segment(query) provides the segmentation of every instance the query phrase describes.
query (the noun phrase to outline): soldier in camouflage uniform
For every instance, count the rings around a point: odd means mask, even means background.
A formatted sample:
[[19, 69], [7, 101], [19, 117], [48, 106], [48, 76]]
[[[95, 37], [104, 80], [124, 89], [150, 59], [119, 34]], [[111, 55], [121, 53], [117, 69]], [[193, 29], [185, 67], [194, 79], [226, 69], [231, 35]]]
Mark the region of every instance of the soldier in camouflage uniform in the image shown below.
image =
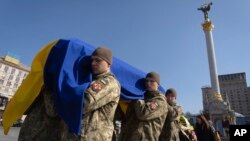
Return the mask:
[[169, 106], [168, 107], [168, 112], [163, 128], [160, 136], [159, 141], [180, 141], [179, 136], [180, 127], [179, 124], [179, 118], [182, 112], [182, 111], [181, 107], [176, 105], [176, 95], [177, 95], [176, 91], [172, 88], [171, 88], [167, 90], [165, 96], [166, 94], [166, 99]]
[[113, 134], [112, 141], [119, 141], [122, 125], [125, 120], [125, 113], [123, 112], [120, 104], [118, 104], [118, 106], [115, 112], [114, 118], [113, 122], [114, 126], [115, 129]]
[[93, 77], [94, 79], [90, 86], [85, 92], [83, 124], [81, 131], [81, 141], [111, 141], [114, 129], [113, 120], [116, 108], [117, 107], [120, 95], [120, 86], [119, 82], [115, 79], [114, 75], [110, 71], [110, 67], [112, 63], [112, 54], [110, 50], [105, 48], [97, 48], [93, 53], [91, 57], [92, 61], [91, 65]]
[[151, 72], [146, 75], [146, 91], [144, 95], [144, 100], [133, 101], [130, 103], [126, 112], [126, 118], [125, 123], [122, 127], [121, 136], [120, 140], [123, 141], [158, 141], [159, 136], [165, 120], [167, 113], [167, 103], [163, 94], [162, 94], [158, 91], [158, 87], [160, 82], [160, 78], [158, 74], [154, 72]]
[[89, 88], [85, 92], [85, 97], [84, 104], [85, 102], [83, 122], [84, 121], [81, 133], [81, 140], [77, 135], [73, 133], [69, 133], [66, 124], [56, 112], [54, 104], [52, 98], [52, 91], [44, 86], [41, 91], [39, 95], [27, 112], [27, 116], [22, 126], [19, 134], [18, 141], [80, 141], [111, 141], [112, 136], [113, 132], [113, 119], [114, 113], [118, 103], [120, 94], [120, 86], [119, 82], [115, 79], [114, 75], [110, 71], [110, 66], [112, 62], [112, 55], [111, 51], [105, 48], [97, 48], [92, 55], [92, 61], [91, 66], [94, 79]]
[[26, 114], [28, 114], [27, 115], [24, 122], [21, 127], [18, 139], [18, 141], [76, 141], [79, 139], [76, 135], [68, 133], [67, 125], [65, 123], [57, 114], [52, 100], [52, 91], [48, 89], [48, 88], [44, 86], [41, 91], [39, 95], [28, 110]]

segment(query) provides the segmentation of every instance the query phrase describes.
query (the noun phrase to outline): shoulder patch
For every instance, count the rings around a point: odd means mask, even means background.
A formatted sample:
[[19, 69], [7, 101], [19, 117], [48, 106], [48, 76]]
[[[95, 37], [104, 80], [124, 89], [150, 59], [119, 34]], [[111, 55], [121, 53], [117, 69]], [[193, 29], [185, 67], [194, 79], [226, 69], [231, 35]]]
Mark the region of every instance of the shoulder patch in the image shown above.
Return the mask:
[[100, 91], [104, 86], [103, 84], [97, 81], [98, 82], [94, 82], [91, 86], [91, 89], [96, 92]]

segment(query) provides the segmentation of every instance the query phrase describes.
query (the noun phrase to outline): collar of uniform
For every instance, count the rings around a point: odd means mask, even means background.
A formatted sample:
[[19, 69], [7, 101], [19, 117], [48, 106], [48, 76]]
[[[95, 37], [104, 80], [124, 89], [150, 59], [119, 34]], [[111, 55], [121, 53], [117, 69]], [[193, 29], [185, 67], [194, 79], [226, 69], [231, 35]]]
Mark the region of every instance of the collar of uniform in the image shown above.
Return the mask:
[[178, 102], [172, 102], [174, 103], [167, 103], [171, 106], [176, 107], [178, 106], [177, 103]]
[[146, 91], [144, 94], [144, 99], [149, 99], [153, 98], [161, 93], [157, 90], [155, 91]]
[[94, 76], [93, 75], [93, 80], [99, 79], [107, 76], [113, 75], [110, 71], [106, 71], [108, 72], [105, 72], [101, 74]]

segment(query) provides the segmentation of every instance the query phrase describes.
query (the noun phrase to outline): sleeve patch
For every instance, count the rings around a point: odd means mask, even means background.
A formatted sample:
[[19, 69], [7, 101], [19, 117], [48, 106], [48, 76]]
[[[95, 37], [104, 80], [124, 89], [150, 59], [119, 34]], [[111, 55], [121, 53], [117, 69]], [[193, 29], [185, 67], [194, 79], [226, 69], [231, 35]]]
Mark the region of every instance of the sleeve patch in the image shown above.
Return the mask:
[[100, 91], [103, 87], [103, 86], [104, 85], [99, 82], [95, 82], [91, 85], [91, 89], [96, 92]]

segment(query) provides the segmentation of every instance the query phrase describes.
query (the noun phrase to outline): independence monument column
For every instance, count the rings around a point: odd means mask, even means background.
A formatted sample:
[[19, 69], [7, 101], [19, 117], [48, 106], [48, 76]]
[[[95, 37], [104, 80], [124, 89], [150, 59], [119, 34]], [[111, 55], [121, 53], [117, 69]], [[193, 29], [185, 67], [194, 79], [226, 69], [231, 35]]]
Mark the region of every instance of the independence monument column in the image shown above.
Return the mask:
[[203, 30], [205, 34], [207, 48], [208, 58], [210, 74], [211, 85], [213, 94], [213, 98], [212, 101], [214, 100], [219, 101], [223, 101], [220, 92], [220, 88], [218, 78], [216, 63], [215, 53], [214, 49], [214, 45], [212, 31], [214, 27], [213, 23], [212, 22], [208, 17], [208, 13], [212, 4], [213, 3], [208, 3], [210, 4], [205, 4], [201, 6], [201, 7], [197, 9], [200, 10], [203, 12], [204, 16], [204, 23], [202, 23]]

